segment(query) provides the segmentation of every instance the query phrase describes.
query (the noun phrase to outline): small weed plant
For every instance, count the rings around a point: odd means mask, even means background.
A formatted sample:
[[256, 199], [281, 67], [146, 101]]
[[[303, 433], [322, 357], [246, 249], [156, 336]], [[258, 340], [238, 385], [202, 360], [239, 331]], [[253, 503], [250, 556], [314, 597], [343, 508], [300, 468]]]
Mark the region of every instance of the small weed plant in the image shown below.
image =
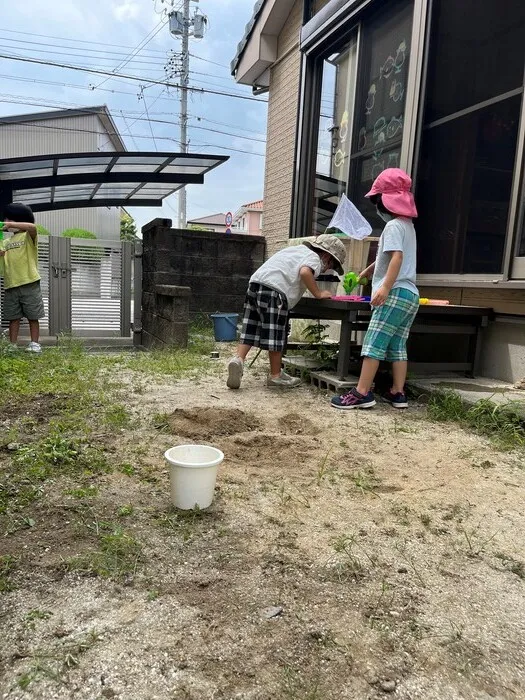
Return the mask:
[[302, 334], [307, 343], [306, 352], [314, 359], [319, 361], [320, 366], [330, 368], [336, 360], [338, 352], [338, 346], [326, 343], [329, 337], [327, 333], [328, 325], [317, 323], [308, 325], [303, 331]]

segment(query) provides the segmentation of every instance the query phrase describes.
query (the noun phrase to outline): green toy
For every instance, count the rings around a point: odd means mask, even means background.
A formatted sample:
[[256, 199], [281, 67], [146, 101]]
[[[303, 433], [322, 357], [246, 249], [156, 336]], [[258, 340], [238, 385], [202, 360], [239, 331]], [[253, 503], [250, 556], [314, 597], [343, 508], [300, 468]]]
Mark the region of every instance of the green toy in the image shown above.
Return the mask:
[[354, 272], [348, 272], [345, 276], [343, 280], [343, 286], [346, 294], [351, 295], [355, 288], [361, 284], [366, 285], [368, 284], [368, 280], [366, 277], [360, 278], [358, 274]]

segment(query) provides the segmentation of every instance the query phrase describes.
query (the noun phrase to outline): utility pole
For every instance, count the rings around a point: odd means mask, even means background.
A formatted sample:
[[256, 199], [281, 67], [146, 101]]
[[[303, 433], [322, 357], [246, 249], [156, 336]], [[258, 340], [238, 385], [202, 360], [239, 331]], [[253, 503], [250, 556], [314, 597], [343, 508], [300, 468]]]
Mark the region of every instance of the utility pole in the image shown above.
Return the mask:
[[[183, 19], [184, 25], [182, 37], [182, 73], [180, 82], [182, 87], [181, 93], [180, 120], [180, 137], [181, 151], [186, 154], [188, 150], [187, 130], [188, 118], [187, 106], [188, 102], [189, 68], [189, 41], [190, 19], [190, 0], [184, 0], [183, 13]], [[186, 190], [183, 186], [179, 192], [179, 228], [184, 229], [187, 223], [187, 207]]]
[[[191, 36], [197, 39], [203, 39], [208, 19], [202, 13], [196, 12], [192, 18], [190, 14], [191, 1], [198, 4], [199, 0], [182, 0], [182, 10], [173, 10], [169, 13], [170, 29], [172, 36], [181, 38], [181, 54], [172, 52], [165, 70], [172, 77], [177, 76], [181, 87], [180, 118], [180, 149], [182, 153], [188, 153], [188, 94], [190, 61], [189, 46], [189, 40]], [[179, 203], [178, 222], [179, 228], [185, 228], [187, 223], [186, 188], [182, 187], [179, 191]], [[171, 0], [172, 9], [175, 0]]]

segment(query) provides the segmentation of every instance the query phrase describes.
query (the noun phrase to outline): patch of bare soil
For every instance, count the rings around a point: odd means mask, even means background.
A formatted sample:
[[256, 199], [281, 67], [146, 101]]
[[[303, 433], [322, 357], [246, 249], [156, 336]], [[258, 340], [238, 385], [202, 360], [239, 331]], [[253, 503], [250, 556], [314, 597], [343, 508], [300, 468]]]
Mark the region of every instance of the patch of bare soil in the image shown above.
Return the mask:
[[321, 432], [321, 428], [303, 415], [294, 412], [283, 415], [279, 420], [278, 427], [282, 433], [292, 435], [308, 435], [313, 436], [317, 435]]
[[232, 435], [254, 430], [260, 427], [260, 423], [253, 415], [237, 409], [214, 407], [201, 407], [188, 409], [177, 409], [166, 419], [171, 431], [174, 435], [196, 439], [209, 439], [217, 436]]
[[[324, 396], [305, 387], [283, 395], [267, 391], [256, 371], [247, 372], [240, 392], [228, 391], [220, 378], [201, 378], [200, 388], [211, 400], [207, 408], [187, 404], [195, 382], [152, 384], [127, 399], [140, 427], [114, 437], [122, 469], [82, 485], [87, 494], [72, 495], [73, 484], [59, 480], [47, 484], [42, 499], [20, 514], [17, 532], [1, 531], [0, 554], [9, 553], [14, 561], [10, 582], [14, 588], [0, 593], [0, 695], [3, 700], [103, 700], [380, 700], [391, 696], [401, 700], [514, 700], [525, 697], [525, 533], [523, 455], [495, 451], [488, 442], [454, 427], [427, 422], [424, 408], [413, 406], [403, 414], [383, 405], [370, 412], [335, 412]], [[185, 438], [203, 440], [224, 450], [214, 504], [204, 512], [176, 512], [170, 505], [168, 473], [161, 454], [175, 442]], [[122, 535], [140, 542], [141, 554], [123, 576], [105, 578], [62, 569], [59, 561], [111, 544], [114, 557], [124, 556]], [[170, 416], [171, 434], [154, 429], [151, 418], [161, 410]]]
[[19, 397], [16, 401], [11, 400], [8, 404], [3, 405], [0, 412], [3, 420], [7, 419], [14, 420], [29, 416], [34, 422], [39, 423], [48, 420], [56, 415], [60, 410], [63, 405], [64, 398], [50, 393], [45, 393], [31, 398], [30, 402], [24, 397]]

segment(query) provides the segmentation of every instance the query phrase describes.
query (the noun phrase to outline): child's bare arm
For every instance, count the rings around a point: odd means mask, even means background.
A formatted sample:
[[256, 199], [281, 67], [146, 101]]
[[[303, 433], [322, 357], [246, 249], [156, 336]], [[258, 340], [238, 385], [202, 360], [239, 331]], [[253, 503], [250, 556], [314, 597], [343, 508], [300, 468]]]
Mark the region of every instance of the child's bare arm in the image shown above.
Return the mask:
[[360, 279], [367, 278], [371, 277], [370, 276], [373, 272], [375, 268], [375, 260], [374, 262], [370, 264], [367, 268], [362, 271], [359, 276]]
[[35, 224], [26, 222], [13, 222], [9, 220], [4, 220], [4, 228], [10, 228], [10, 227], [19, 229], [21, 231], [26, 231], [30, 235], [33, 240], [36, 239], [37, 233], [37, 229]]
[[403, 260], [403, 255], [402, 251], [391, 251], [391, 258], [383, 284], [375, 293], [371, 301], [371, 306], [382, 306], [385, 302], [399, 274]]
[[321, 290], [318, 286], [314, 277], [313, 271], [309, 267], [305, 266], [300, 269], [300, 277], [306, 287], [312, 294], [315, 298], [320, 299], [327, 299], [332, 297], [331, 293], [326, 290]]

